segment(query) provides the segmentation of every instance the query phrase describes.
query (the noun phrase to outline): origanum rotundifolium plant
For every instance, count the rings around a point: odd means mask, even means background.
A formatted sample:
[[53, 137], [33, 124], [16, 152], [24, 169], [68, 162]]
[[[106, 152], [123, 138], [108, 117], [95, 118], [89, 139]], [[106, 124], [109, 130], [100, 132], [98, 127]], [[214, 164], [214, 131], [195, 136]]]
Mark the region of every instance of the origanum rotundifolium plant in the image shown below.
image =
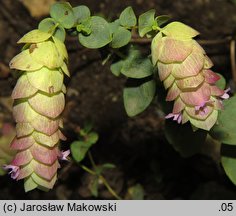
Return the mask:
[[[165, 129], [166, 138], [181, 155], [185, 157], [198, 153], [207, 136], [217, 140], [222, 144], [222, 165], [231, 181], [236, 185], [236, 121], [236, 96], [229, 97], [229, 89], [225, 89], [226, 83], [222, 75], [213, 72], [212, 68], [213, 64], [204, 50], [194, 38], [200, 34], [196, 30], [180, 22], [170, 22], [169, 17], [164, 15], [156, 17], [155, 10], [148, 11], [137, 18], [132, 8], [128, 7], [120, 14], [119, 18], [111, 22], [100, 16], [91, 15], [89, 8], [85, 6], [72, 7], [69, 3], [59, 2], [51, 7], [50, 16], [39, 23], [38, 28], [24, 35], [17, 43], [24, 44], [21, 52], [10, 61], [10, 68], [15, 69], [19, 78], [11, 96], [14, 100], [13, 113], [16, 123], [16, 135], [11, 144], [11, 149], [18, 151], [13, 160], [3, 168], [9, 170], [12, 178], [18, 180], [24, 179], [25, 192], [38, 188], [46, 191], [52, 189], [57, 179], [57, 173], [61, 160], [67, 160], [71, 150], [60, 151], [60, 140], [65, 140], [61, 115], [65, 106], [66, 87], [63, 83], [64, 76], [70, 76], [68, 69], [68, 56], [65, 44], [66, 34], [77, 37], [80, 44], [88, 49], [97, 49], [102, 53], [103, 64], [110, 63], [111, 72], [116, 76], [124, 75], [127, 79], [123, 94], [125, 110], [130, 118], [143, 112], [157, 97], [162, 105], [166, 120]], [[97, 135], [87, 133], [85, 141], [75, 141], [71, 146], [72, 157], [79, 163], [88, 152], [93, 165], [94, 165], [89, 149], [97, 140]], [[140, 37], [146, 37], [152, 39], [150, 55], [143, 55], [138, 46], [133, 45], [132, 36], [134, 32], [138, 32]], [[83, 166], [81, 167], [100, 178], [100, 171], [97, 173]], [[166, 91], [166, 100], [162, 100], [163, 91], [161, 81]], [[103, 167], [114, 167], [109, 164]], [[102, 176], [105, 185], [107, 183]], [[110, 193], [114, 192], [110, 187]]]

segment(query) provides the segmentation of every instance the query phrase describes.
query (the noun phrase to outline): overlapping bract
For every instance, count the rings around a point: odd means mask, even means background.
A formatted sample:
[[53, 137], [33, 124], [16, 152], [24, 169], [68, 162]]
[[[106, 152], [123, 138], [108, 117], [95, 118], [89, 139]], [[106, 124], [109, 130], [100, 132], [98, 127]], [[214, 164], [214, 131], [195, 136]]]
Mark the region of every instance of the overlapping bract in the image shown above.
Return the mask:
[[17, 155], [8, 167], [15, 172], [14, 178], [18, 180], [25, 179], [25, 190], [28, 191], [37, 188], [44, 190], [52, 188], [57, 178], [57, 170], [59, 167], [58, 157], [62, 157], [62, 153], [60, 152], [58, 147], [60, 139], [64, 140], [65, 138], [60, 129], [62, 127], [62, 121], [60, 116], [64, 108], [65, 102], [64, 94], [66, 89], [63, 83], [64, 73], [69, 75], [67, 65], [68, 55], [64, 44], [60, 40], [48, 33], [37, 30], [33, 30], [20, 39], [18, 43], [26, 43], [21, 53], [16, 56], [11, 60], [10, 65], [11, 69], [17, 69], [20, 76], [12, 93], [12, 97], [14, 100], [13, 114], [16, 121], [16, 136], [11, 144], [11, 148], [18, 151]]
[[206, 130], [210, 130], [217, 120], [218, 114], [218, 110], [222, 110], [222, 99], [225, 99], [229, 97], [227, 93], [216, 86], [215, 83], [221, 78], [210, 69], [213, 65], [211, 61], [207, 56], [203, 48], [192, 38], [199, 34], [197, 31], [179, 22], [173, 22], [168, 25], [160, 32], [156, 35], [152, 42], [152, 60], [154, 65], [158, 67], [160, 80], [164, 82], [164, 86], [168, 91], [166, 101], [174, 101], [172, 113], [168, 114], [165, 118], [172, 118], [178, 122], [183, 124], [189, 121], [194, 127]]

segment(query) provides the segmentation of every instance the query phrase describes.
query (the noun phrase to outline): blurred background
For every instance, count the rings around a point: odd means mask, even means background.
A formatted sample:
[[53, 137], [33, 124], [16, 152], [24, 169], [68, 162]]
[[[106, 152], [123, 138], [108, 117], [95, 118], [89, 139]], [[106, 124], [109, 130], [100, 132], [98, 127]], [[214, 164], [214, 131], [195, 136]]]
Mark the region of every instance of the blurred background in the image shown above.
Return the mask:
[[[88, 50], [80, 46], [76, 37], [68, 37], [66, 41], [70, 59], [70, 65], [71, 79], [65, 79], [68, 87], [67, 102], [66, 108], [63, 114], [65, 131], [68, 140], [62, 144], [62, 149], [68, 149], [71, 142], [77, 139], [79, 129], [88, 121], [92, 122], [95, 130], [100, 136], [98, 143], [92, 148], [92, 154], [97, 164], [112, 163], [116, 165], [115, 169], [109, 170], [103, 174], [116, 192], [126, 199], [236, 199], [236, 186], [232, 184], [225, 174], [219, 162], [219, 144], [206, 143], [201, 152], [194, 156], [187, 158], [181, 157], [166, 140], [164, 136], [163, 126], [164, 122], [163, 115], [158, 108], [159, 104], [156, 100], [144, 113], [134, 118], [128, 118], [125, 112], [122, 99], [122, 91], [125, 81], [124, 77], [116, 77], [109, 71], [109, 65], [102, 66], [99, 52]], [[227, 83], [234, 87], [232, 80], [232, 71], [230, 59], [230, 44], [229, 39], [236, 37], [236, 1], [230, 0], [129, 0], [122, 1], [112, 0], [69, 0], [72, 6], [87, 5], [94, 15], [98, 14], [105, 17], [110, 21], [118, 17], [121, 11], [128, 6], [132, 6], [137, 16], [150, 9], [155, 8], [158, 15], [170, 15], [172, 19], [183, 22], [198, 30], [201, 34], [198, 39], [202, 41], [203, 46], [214, 63], [214, 71], [221, 73], [227, 78]], [[16, 82], [14, 75], [8, 68], [8, 63], [22, 48], [15, 43], [26, 33], [37, 27], [40, 20], [48, 16], [50, 6], [57, 0], [1, 0], [0, 15], [0, 126], [1, 130], [0, 145], [6, 145], [12, 138], [14, 122], [12, 118], [11, 109], [12, 102], [10, 98], [11, 92]], [[90, 189], [93, 179], [76, 164], [72, 162], [63, 164], [59, 172], [59, 179], [53, 190], [47, 193], [36, 190], [25, 194], [22, 181], [16, 182], [10, 179], [8, 175], [0, 176], [0, 199], [94, 199]], [[113, 199], [112, 195], [100, 184], [97, 199]], [[150, 53], [150, 43], [138, 43], [146, 53]], [[0, 149], [0, 156], [8, 154], [7, 160], [10, 160], [12, 152], [7, 152]], [[0, 164], [7, 163], [0, 160]], [[85, 160], [85, 164], [89, 162]]]

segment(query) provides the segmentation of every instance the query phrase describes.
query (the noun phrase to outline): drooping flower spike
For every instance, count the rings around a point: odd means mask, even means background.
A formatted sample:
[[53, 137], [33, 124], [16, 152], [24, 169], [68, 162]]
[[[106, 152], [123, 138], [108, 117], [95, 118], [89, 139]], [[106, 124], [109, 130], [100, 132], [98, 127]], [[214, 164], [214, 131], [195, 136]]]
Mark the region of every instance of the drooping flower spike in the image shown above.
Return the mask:
[[[49, 33], [43, 32], [39, 30], [33, 30], [21, 38], [18, 43], [26, 43], [21, 53], [16, 56], [11, 60], [10, 65], [11, 69], [15, 69], [19, 71], [20, 76], [12, 93], [12, 97], [14, 100], [13, 114], [16, 121], [16, 136], [11, 144], [11, 148], [18, 151], [11, 164], [5, 167], [11, 169], [11, 175], [18, 180], [25, 179], [25, 190], [29, 191], [36, 188], [47, 190], [52, 188], [57, 178], [57, 170], [60, 166], [58, 160], [61, 156], [59, 149], [59, 140], [66, 140], [61, 131], [62, 126], [61, 114], [64, 108], [65, 102], [64, 94], [66, 89], [63, 83], [64, 73], [70, 76], [67, 67], [68, 55], [64, 43]], [[62, 157], [66, 160], [67, 154]]]
[[222, 100], [229, 98], [228, 90], [225, 91], [217, 87], [215, 83], [221, 78], [210, 69], [213, 65], [211, 61], [206, 54], [204, 50], [193, 38], [199, 34], [199, 33], [190, 27], [178, 22], [172, 22], [162, 29], [155, 37], [152, 42], [152, 59], [153, 63], [158, 69], [160, 80], [164, 82], [164, 86], [168, 91], [166, 101], [174, 101], [172, 113], [168, 114], [165, 118], [173, 118], [173, 120], [183, 124], [189, 121], [194, 127], [206, 130], [210, 130], [217, 120], [219, 110], [223, 109]]

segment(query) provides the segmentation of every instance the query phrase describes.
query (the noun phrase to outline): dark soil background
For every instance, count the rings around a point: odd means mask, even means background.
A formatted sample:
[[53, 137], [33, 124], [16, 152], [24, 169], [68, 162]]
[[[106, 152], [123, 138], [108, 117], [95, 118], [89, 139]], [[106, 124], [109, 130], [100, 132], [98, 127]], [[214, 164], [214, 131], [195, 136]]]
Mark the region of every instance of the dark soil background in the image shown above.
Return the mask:
[[[125, 81], [123, 77], [117, 78], [109, 71], [109, 65], [102, 66], [100, 56], [97, 51], [89, 51], [81, 47], [76, 39], [69, 37], [66, 41], [70, 58], [70, 69], [72, 77], [66, 81], [68, 87], [67, 104], [64, 114], [65, 131], [68, 141], [62, 144], [63, 148], [67, 149], [72, 141], [76, 139], [78, 128], [83, 126], [88, 120], [93, 122], [95, 130], [101, 135], [99, 141], [91, 150], [97, 164], [108, 163], [114, 163], [116, 168], [108, 171], [105, 175], [112, 187], [124, 198], [130, 198], [128, 192], [129, 188], [137, 184], [141, 184], [145, 192], [145, 199], [236, 199], [236, 188], [227, 177], [218, 161], [219, 151], [215, 146], [210, 146], [207, 151], [189, 158], [183, 158], [169, 145], [164, 136], [163, 126], [164, 122], [163, 116], [159, 109], [157, 100], [142, 114], [134, 118], [128, 118], [123, 107], [122, 92]], [[138, 15], [154, 7], [159, 15], [164, 14], [171, 15], [172, 19], [181, 21], [195, 28], [202, 33], [199, 39], [210, 40], [216, 40], [235, 36], [236, 24], [236, 5], [226, 0], [128, 0], [124, 1], [112, 0], [69, 0], [72, 6], [84, 4], [88, 6], [94, 14], [103, 15], [111, 20], [117, 17], [126, 6], [132, 6]], [[9, 73], [8, 64], [11, 58], [20, 51], [20, 46], [16, 45], [17, 40], [27, 32], [37, 27], [38, 22], [45, 16], [32, 17], [32, 9], [27, 8], [20, 0], [1, 0], [0, 15], [0, 68], [1, 72], [0, 85], [0, 112], [5, 122], [14, 122], [7, 105], [3, 101], [10, 96], [16, 81], [13, 75]], [[47, 193], [36, 190], [25, 194], [22, 181], [16, 182], [12, 180], [8, 176], [0, 177], [0, 199], [94, 199], [88, 188], [92, 178], [74, 163], [64, 163], [59, 173], [59, 178], [53, 190]], [[214, 70], [224, 74], [230, 83], [231, 75], [229, 48], [229, 44], [220, 44], [218, 45], [205, 45], [204, 47], [212, 59], [215, 65]], [[98, 199], [114, 199], [101, 185]], [[150, 44], [141, 45], [149, 53]], [[84, 163], [90, 165], [86, 159]], [[38, 13], [41, 8], [37, 8]]]

